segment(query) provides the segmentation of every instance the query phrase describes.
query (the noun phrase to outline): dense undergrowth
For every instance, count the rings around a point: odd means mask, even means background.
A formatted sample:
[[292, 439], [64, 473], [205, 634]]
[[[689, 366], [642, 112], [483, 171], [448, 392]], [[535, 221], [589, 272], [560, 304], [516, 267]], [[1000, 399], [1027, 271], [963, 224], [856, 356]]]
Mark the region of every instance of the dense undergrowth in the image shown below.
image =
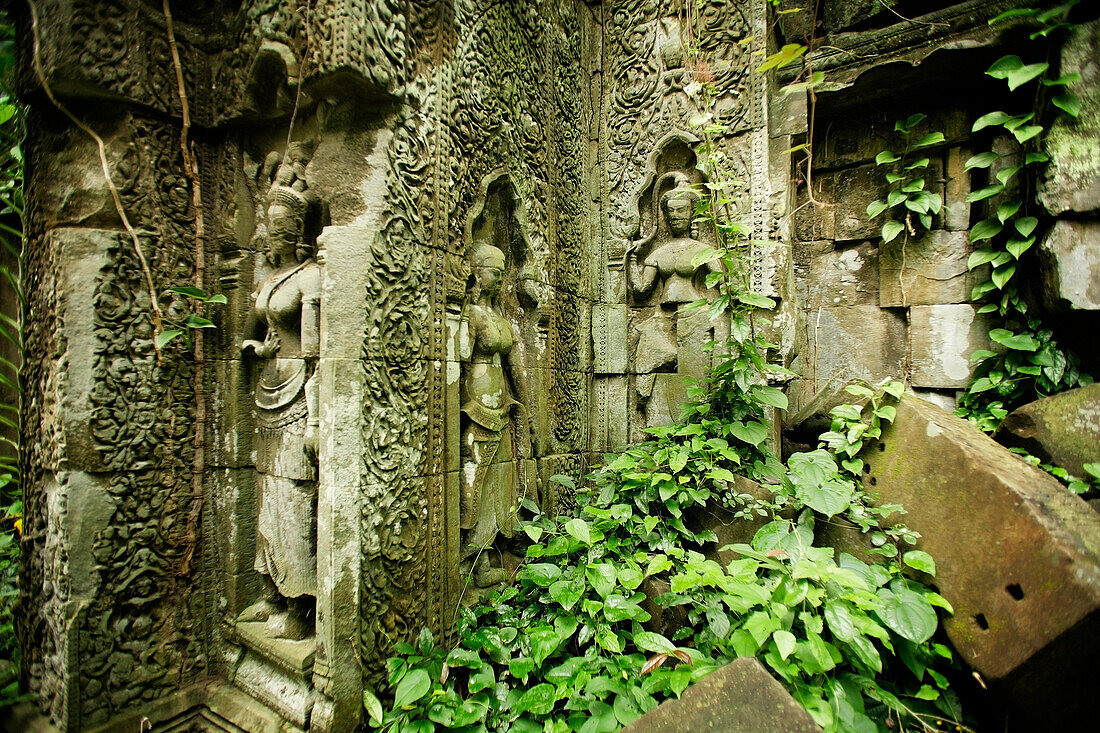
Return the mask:
[[[9, 404], [6, 399], [0, 406], [0, 709], [20, 699], [18, 688], [19, 655], [14, 632], [14, 607], [18, 589], [19, 542], [22, 508], [17, 461], [18, 404]], [[0, 245], [7, 250], [6, 262], [17, 263], [20, 255], [23, 173], [21, 146], [22, 138], [22, 114], [6, 83], [14, 63], [14, 29], [4, 13], [0, 12], [0, 229]], [[0, 358], [0, 383], [5, 395], [18, 396], [18, 365], [11, 360]], [[14, 345], [14, 352], [20, 352], [19, 326], [12, 314], [0, 313], [0, 338]], [[0, 287], [13, 292], [19, 300], [19, 267], [0, 266]]]
[[[857, 384], [849, 390], [865, 404], [838, 406], [820, 449], [791, 455], [785, 466], [770, 452], [764, 404], [786, 405], [781, 393], [760, 380], [769, 368], [761, 358], [761, 341], [751, 335], [750, 313], [743, 306], [732, 313], [735, 349], [716, 370], [681, 424], [653, 431], [654, 439], [613, 456], [587, 480], [574, 515], [552, 518], [537, 513], [521, 526], [531, 542], [516, 577], [482, 604], [461, 610], [455, 646], [437, 645], [426, 631], [415, 645], [398, 645], [399, 656], [389, 661], [389, 710], [368, 692], [365, 702], [373, 725], [394, 731], [614, 731], [736, 657], [757, 657], [827, 731], [920, 730], [963, 719], [950, 682], [955, 655], [935, 639], [938, 607], [951, 611], [945, 599], [911, 576], [934, 577], [934, 561], [925, 553], [907, 548], [917, 535], [886, 518], [901, 507], [874, 505], [860, 486], [860, 447], [892, 419], [901, 384], [893, 382], [876, 391]], [[699, 513], [717, 508], [757, 528], [750, 543], [725, 547], [735, 559], [718, 562], [713, 532], [700, 529]], [[865, 531], [868, 562], [813, 543], [820, 527], [844, 519]], [[739, 492], [737, 473], [764, 483], [767, 491]]]
[[[817, 450], [791, 454], [784, 465], [771, 450], [769, 408], [785, 409], [787, 397], [768, 380], [791, 374], [765, 361], [768, 345], [756, 332], [753, 313], [776, 303], [749, 288], [745, 275], [750, 247], [743, 228], [724, 217], [735, 184], [722, 180], [705, 143], [696, 149], [711, 183], [700, 191], [696, 223], [713, 225], [717, 248], [697, 254], [693, 266], [720, 262], [706, 281], [718, 293], [694, 305], [709, 307], [712, 318], [729, 318], [730, 335], [706, 383], [696, 388], [679, 424], [650, 431], [654, 439], [613, 455], [578, 488], [578, 508], [569, 516], [547, 517], [529, 500], [523, 507], [532, 517], [520, 526], [530, 542], [515, 576], [483, 602], [460, 610], [453, 645], [437, 643], [424, 631], [415, 646], [401, 643], [389, 664], [388, 711], [370, 691], [363, 699], [372, 725], [391, 731], [615, 731], [736, 657], [757, 657], [826, 731], [930, 730], [943, 723], [961, 724], [962, 715], [949, 681], [955, 660], [951, 649], [933, 639], [939, 625], [936, 606], [950, 613], [949, 603], [918, 579], [934, 578], [934, 560], [911, 546], [918, 535], [888, 519], [902, 508], [876, 505], [862, 487], [860, 449], [894, 419], [901, 383], [848, 387], [860, 404], [838, 406]], [[830, 522], [859, 527], [865, 539], [864, 559], [813, 544], [820, 529]], [[730, 545], [720, 562], [716, 535], [700, 526], [701, 513], [717, 511], [751, 529], [751, 542]]]

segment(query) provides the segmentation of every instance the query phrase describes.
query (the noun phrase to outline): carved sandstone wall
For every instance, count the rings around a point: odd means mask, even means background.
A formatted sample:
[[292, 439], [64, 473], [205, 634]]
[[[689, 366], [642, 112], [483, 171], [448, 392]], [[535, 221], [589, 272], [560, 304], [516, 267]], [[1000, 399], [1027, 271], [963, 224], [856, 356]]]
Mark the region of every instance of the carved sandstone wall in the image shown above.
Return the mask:
[[[899, 376], [951, 400], [973, 346], [965, 229], [981, 212], [967, 211], [970, 99], [977, 92], [951, 73], [958, 58], [979, 75], [999, 38], [984, 21], [1017, 2], [936, 2], [926, 23], [907, 23], [874, 2], [822, 4], [818, 31], [829, 35], [814, 62], [846, 90], [818, 97], [812, 141], [817, 156], [813, 208], [793, 149], [808, 139], [810, 113], [802, 96], [779, 93], [785, 75], [751, 73], [767, 51], [808, 31], [809, 12], [776, 16], [767, 0], [214, 0], [170, 2], [199, 173], [199, 208], [180, 151], [182, 108], [163, 5], [155, 0], [36, 0], [37, 29], [25, 8], [21, 14], [23, 91], [32, 108], [28, 161], [23, 457], [26, 516], [21, 633], [27, 686], [52, 724], [67, 731], [136, 727], [144, 714], [167, 727], [204, 724], [217, 729], [351, 730], [360, 719], [362, 686], [377, 686], [393, 644], [427, 627], [442, 636], [474, 589], [462, 554], [464, 383], [475, 241], [493, 245], [504, 257], [496, 312], [512, 331], [514, 358], [533, 437], [533, 455], [516, 472], [550, 512], [573, 500], [548, 478], [559, 472], [579, 477], [602, 453], [635, 439], [682, 395], [682, 378], [704, 375], [710, 357], [701, 346], [722, 328], [693, 322], [660, 260], [661, 247], [706, 244], [708, 233], [673, 223], [661, 197], [679, 182], [704, 183], [688, 84], [699, 75], [719, 82], [716, 114], [726, 127], [715, 144], [741, 182], [735, 206], [755, 241], [752, 283], [780, 305], [761, 325], [777, 345], [769, 359], [796, 369], [789, 423], [821, 413], [846, 378]], [[316, 534], [318, 580], [313, 635], [296, 642], [258, 638], [237, 618], [261, 596], [262, 578], [254, 568], [259, 493], [253, 441], [257, 360], [241, 353], [257, 288], [272, 269], [264, 253], [272, 227], [265, 200], [272, 173], [292, 142], [314, 151], [296, 174], [322, 204], [320, 327]], [[894, 119], [925, 111], [947, 137], [934, 152], [937, 184], [952, 208], [900, 263], [899, 253], [880, 246], [863, 210], [881, 186], [872, 161]], [[195, 305], [167, 288], [195, 283], [226, 298], [197, 352], [177, 339], [156, 359], [148, 283], [104, 179], [95, 143], [47, 100], [42, 84], [104, 139], [106, 162], [166, 315], [182, 319]], [[1070, 192], [1053, 173], [1043, 193], [1051, 214], [1066, 220], [1052, 230], [1048, 273], [1062, 288], [1049, 306], [1089, 314], [1097, 301], [1069, 264], [1092, 248], [1085, 233], [1097, 202]], [[1052, 138], [1052, 155], [1066, 171], [1095, 171], [1079, 142], [1093, 134], [1096, 100], [1088, 97], [1088, 117]], [[1063, 61], [1089, 79], [1096, 72], [1083, 35]], [[659, 273], [653, 290], [636, 287], [631, 265]], [[494, 568], [508, 570], [513, 546], [494, 543]], [[689, 64], [687, 46], [698, 47], [703, 63]]]

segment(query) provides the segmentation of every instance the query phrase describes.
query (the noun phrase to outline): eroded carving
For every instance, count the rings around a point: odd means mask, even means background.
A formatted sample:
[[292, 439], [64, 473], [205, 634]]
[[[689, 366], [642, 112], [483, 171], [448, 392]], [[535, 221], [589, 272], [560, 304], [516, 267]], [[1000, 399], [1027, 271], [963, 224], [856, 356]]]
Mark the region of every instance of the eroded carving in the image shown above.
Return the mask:
[[459, 335], [460, 357], [463, 361], [461, 396], [462, 413], [461, 454], [462, 463], [460, 525], [465, 534], [460, 554], [463, 560], [472, 560], [477, 584], [483, 587], [502, 581], [508, 576], [503, 567], [490, 568], [491, 553], [486, 552], [499, 537], [511, 538], [522, 498], [538, 499], [528, 495], [534, 472], [531, 416], [526, 405], [529, 391], [520, 356], [521, 348], [511, 325], [498, 310], [497, 300], [505, 273], [505, 253], [483, 240], [477, 240], [471, 250], [471, 285]]
[[265, 597], [242, 613], [239, 622], [266, 622], [266, 630], [272, 637], [299, 640], [312, 634], [317, 571], [316, 542], [318, 391], [315, 371], [319, 350], [321, 273], [314, 257], [319, 220], [319, 204], [307, 189], [304, 174], [311, 149], [306, 143], [291, 144], [268, 193], [268, 259], [273, 269], [263, 277], [256, 291], [254, 311], [262, 339], [245, 339], [241, 348], [263, 360], [254, 395], [256, 428], [255, 449], [256, 469], [260, 477], [255, 569], [265, 577]]
[[692, 223], [701, 193], [685, 171], [671, 171], [656, 179], [651, 194], [650, 232], [628, 250], [626, 269], [634, 312], [634, 325], [632, 370], [635, 374], [637, 409], [643, 413], [645, 427], [672, 424], [679, 416], [679, 406], [686, 398], [683, 378], [703, 379], [710, 361], [708, 343], [713, 339], [715, 326], [711, 324], [704, 309], [692, 308], [690, 304], [715, 294], [705, 281], [708, 273], [722, 271], [715, 261], [699, 263], [695, 258], [710, 246], [692, 234]]

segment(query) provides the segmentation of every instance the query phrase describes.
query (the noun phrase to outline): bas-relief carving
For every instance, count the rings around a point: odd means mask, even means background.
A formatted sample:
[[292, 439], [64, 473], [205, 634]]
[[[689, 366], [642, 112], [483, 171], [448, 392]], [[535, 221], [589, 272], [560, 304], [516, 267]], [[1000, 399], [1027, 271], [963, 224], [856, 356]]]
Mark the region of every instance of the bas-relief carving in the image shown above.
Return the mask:
[[[604, 16], [605, 83], [602, 188], [606, 202], [602, 232], [601, 314], [592, 327], [593, 344], [608, 357], [626, 349], [630, 357], [626, 375], [598, 374], [594, 384], [599, 401], [592, 412], [597, 450], [614, 448], [623, 436], [612, 423], [621, 420], [619, 401], [629, 399], [630, 440], [645, 439], [643, 427], [675, 421], [686, 392], [682, 377], [703, 378], [712, 358], [704, 346], [711, 340], [722, 340], [727, 325], [707, 323], [705, 311], [682, 311], [682, 299], [706, 296], [700, 286], [706, 272], [692, 272], [689, 256], [679, 256], [695, 248], [700, 238], [675, 221], [679, 215], [660, 204], [660, 196], [684, 182], [701, 183], [693, 150], [698, 143], [689, 119], [698, 110], [684, 89], [691, 81], [714, 82], [724, 92], [715, 101], [714, 114], [726, 128], [713, 139], [714, 148], [746, 182], [733, 207], [758, 239], [766, 237], [767, 157], [763, 86], [750, 69], [752, 55], [763, 50], [765, 3], [712, 0], [688, 5], [665, 0], [617, 0], [606, 5]], [[615, 306], [630, 303], [629, 326], [625, 328]], [[698, 47], [697, 59], [689, 64], [688, 44]]]
[[[24, 634], [27, 681], [47, 713], [60, 726], [75, 728], [94, 725], [133, 705], [156, 700], [199, 678], [206, 665], [203, 620], [207, 615], [197, 502], [190, 480], [195, 401], [192, 364], [182, 356], [182, 343], [167, 348], [171, 358], [156, 362], [146, 284], [128, 235], [110, 229], [119, 225], [105, 218], [96, 228], [65, 228], [65, 223], [79, 224], [83, 210], [43, 211], [43, 203], [65, 196], [46, 151], [57, 145], [87, 146], [81, 173], [94, 182], [100, 171], [92, 143], [78, 137], [67, 138], [51, 125], [37, 125], [27, 147], [37, 162], [28, 207], [27, 293], [26, 333], [31, 350], [42, 348], [41, 359], [30, 359], [23, 376], [33, 409], [27, 413], [25, 445], [40, 431], [50, 439], [24, 455], [28, 532], [40, 545], [28, 547], [24, 608], [28, 610]], [[124, 114], [112, 129], [107, 149], [123, 202], [138, 230], [164, 310], [174, 315], [186, 314], [186, 305], [165, 290], [194, 271], [188, 184], [164, 173], [179, 168], [179, 130], [164, 122]], [[93, 494], [102, 505], [94, 512], [87, 510]]]
[[704, 308], [691, 308], [689, 304], [716, 294], [705, 282], [709, 272], [721, 272], [716, 263], [696, 264], [693, 258], [710, 246], [692, 233], [692, 222], [700, 195], [698, 183], [685, 170], [665, 172], [654, 182], [651, 195], [650, 231], [627, 251], [625, 267], [633, 313], [631, 338], [635, 404], [637, 411], [645, 415], [639, 427], [652, 427], [670, 424], [679, 418], [679, 405], [686, 400], [686, 379], [703, 379], [710, 364], [708, 343], [722, 336], [725, 324], [721, 320], [711, 323]]
[[494, 546], [498, 538], [511, 539], [521, 500], [528, 498], [538, 503], [533, 455], [532, 418], [527, 406], [529, 391], [522, 347], [510, 322], [499, 312], [498, 299], [505, 272], [505, 253], [483, 239], [474, 241], [470, 255], [471, 283], [461, 312], [457, 346], [461, 363], [460, 505], [459, 524], [463, 534], [459, 557], [471, 566], [475, 584], [484, 588], [507, 579], [511, 569], [492, 562], [502, 549]]
[[[472, 161], [470, 194], [489, 171], [506, 163], [528, 212], [526, 261], [506, 273], [517, 280], [516, 296], [530, 312], [514, 337], [539, 354], [527, 379], [538, 395], [523, 398], [515, 376], [507, 383], [514, 399], [544, 421], [540, 430], [509, 428], [519, 494], [536, 498], [537, 474], [583, 470], [584, 339], [587, 275], [581, 201], [584, 139], [562, 121], [579, 116], [577, 8], [525, 3], [462, 3], [458, 25], [479, 30], [479, 46], [464, 57], [468, 70], [501, 74], [518, 62], [539, 70], [505, 95], [482, 74], [471, 85], [486, 107], [504, 102], [482, 130], [462, 129], [447, 107], [460, 97], [451, 86], [458, 64], [441, 69], [434, 85], [411, 83], [403, 90], [408, 101], [392, 139], [387, 201], [377, 240], [369, 246], [374, 263], [363, 306], [371, 313], [361, 359], [369, 392], [363, 402], [362, 641], [364, 665], [375, 679], [391, 642], [415, 634], [426, 621], [441, 631], [450, 619], [435, 538], [425, 482], [428, 395], [438, 388], [429, 378], [428, 344], [439, 345], [431, 309], [444, 313], [443, 267], [449, 223], [467, 222], [473, 196], [452, 198], [447, 190], [455, 161]], [[104, 462], [113, 467], [149, 461], [145, 469], [111, 482], [111, 494], [121, 497], [118, 525], [98, 538], [97, 560], [109, 564], [109, 591], [132, 594], [113, 611], [98, 601], [79, 624], [91, 643], [82, 647], [85, 706], [96, 722], [174, 689], [177, 667], [188, 682], [206, 662], [197, 617], [206, 598], [193, 582], [188, 602], [176, 601], [183, 585], [162, 587], [183, 559], [199, 563], [198, 551], [189, 544], [192, 507], [187, 441], [193, 422], [182, 398], [183, 411], [162, 412], [149, 419], [165, 421], [177, 440], [152, 441], [141, 431], [118, 442], [103, 430]], [[318, 472], [315, 449], [311, 449], [311, 366], [308, 360], [309, 265], [288, 275], [261, 278], [256, 303], [268, 321], [248, 346], [257, 388], [251, 395], [261, 501], [258, 570], [273, 578], [273, 604], [262, 624], [280, 616], [279, 600], [304, 599], [296, 630], [290, 614], [264, 631], [267, 637], [309, 635], [310, 575], [290, 570], [309, 566], [310, 540], [302, 535], [289, 542], [274, 531], [309, 529], [312, 521], [300, 521]], [[126, 208], [153, 236], [147, 249], [159, 251], [155, 274], [176, 286], [194, 273], [186, 256], [194, 242], [190, 192], [178, 160], [161, 166], [150, 192], [138, 192], [148, 181], [133, 177], [140, 156], [160, 147], [178, 152], [178, 132], [168, 127], [128, 149], [118, 176]], [[260, 52], [237, 60], [238, 83], [215, 84], [219, 94], [253, 105], [252, 120], [285, 114], [294, 95], [295, 61], [303, 52], [291, 2], [247, 3], [240, 12], [254, 14], [239, 27], [253, 37]], [[107, 362], [116, 393], [134, 394], [133, 408], [145, 419], [149, 395], [163, 394], [143, 383], [144, 371], [151, 368], [148, 324], [125, 322], [122, 337], [145, 351]], [[252, 278], [238, 266], [246, 238], [210, 220], [223, 187], [203, 165], [204, 202], [212, 250], [222, 249], [221, 283], [228, 288]], [[379, 16], [383, 37], [404, 41], [403, 14], [385, 10], [396, 3], [335, 2], [313, 5], [314, 13], [360, 17], [361, 5]], [[455, 19], [425, 0], [414, 1], [417, 17], [436, 17], [433, 28], [407, 30], [418, 50], [431, 38], [452, 44]], [[271, 235], [296, 229], [294, 186], [299, 170], [273, 196], [284, 205], [264, 211]], [[104, 290], [103, 311], [114, 297], [141, 306], [142, 290], [135, 270], [127, 291]], [[175, 397], [191, 388], [190, 372], [157, 371]], [[470, 348], [503, 359], [500, 343], [479, 334]], [[247, 653], [233, 671], [247, 679], [261, 655]], [[496, 524], [497, 542], [511, 519], [498, 511], [492, 522], [475, 524], [465, 532]], [[170, 644], [145, 643], [161, 627], [173, 630]], [[506, 453], [505, 435], [485, 472], [490, 475]], [[307, 501], [265, 501], [299, 488]], [[202, 513], [206, 533], [219, 530], [209, 505]], [[125, 629], [115, 643], [99, 644], [108, 627]], [[239, 228], [248, 228], [253, 217], [242, 197]], [[142, 524], [152, 516], [164, 520], [155, 533]], [[277, 258], [289, 266], [289, 237]], [[166, 297], [164, 302], [174, 315], [185, 306]], [[203, 152], [224, 144], [216, 139], [199, 143]], [[243, 93], [241, 78], [254, 80], [253, 90]], [[231, 349], [220, 333], [209, 341]], [[120, 415], [103, 412], [102, 420], [116, 423]], [[104, 316], [113, 328], [122, 311]], [[166, 532], [169, 552], [156, 546]], [[171, 83], [157, 92], [171, 98]], [[123, 240], [119, 260], [129, 257]]]
[[316, 370], [319, 347], [321, 270], [314, 257], [320, 215], [319, 204], [309, 192], [304, 177], [312, 147], [306, 143], [291, 143], [268, 193], [267, 257], [272, 269], [261, 280], [255, 292], [254, 312], [262, 339], [244, 339], [241, 350], [251, 352], [262, 361], [254, 393], [256, 434], [254, 441], [256, 469], [260, 477], [259, 487], [255, 569], [264, 576], [265, 597], [242, 613], [238, 622], [265, 622], [265, 631], [273, 637], [299, 640], [313, 634], [312, 614], [316, 596], [317, 431], [319, 422]]
[[433, 532], [442, 514], [430, 513], [424, 467], [435, 451], [428, 451], [429, 431], [436, 429], [427, 417], [436, 382], [425, 353], [435, 331], [431, 314], [433, 298], [431, 269], [439, 256], [427, 247], [435, 227], [435, 187], [439, 185], [432, 146], [438, 124], [436, 87], [420, 82], [408, 91], [415, 103], [401, 109], [389, 147], [386, 178], [387, 202], [380, 216], [379, 231], [369, 246], [372, 265], [361, 294], [368, 318], [361, 359], [365, 390], [362, 408], [362, 515], [360, 529], [362, 572], [360, 583], [360, 657], [367, 683], [377, 688], [382, 678], [384, 660], [390, 655], [393, 642], [414, 637], [423, 625], [445, 632], [445, 599], [442, 528]]

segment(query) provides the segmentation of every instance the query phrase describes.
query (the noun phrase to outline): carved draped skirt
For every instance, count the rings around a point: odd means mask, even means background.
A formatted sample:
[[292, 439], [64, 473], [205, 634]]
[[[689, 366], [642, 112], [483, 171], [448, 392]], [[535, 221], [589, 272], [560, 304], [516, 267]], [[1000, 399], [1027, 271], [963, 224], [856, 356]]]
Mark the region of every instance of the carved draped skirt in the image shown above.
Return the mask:
[[498, 534], [508, 537], [513, 536], [519, 498], [520, 478], [517, 464], [514, 460], [512, 432], [507, 407], [503, 412], [501, 430], [492, 430], [471, 420], [464, 433], [463, 487], [460, 506], [460, 527], [469, 532], [466, 544], [469, 551], [489, 546]]
[[305, 448], [308, 414], [304, 387], [309, 376], [307, 363], [300, 359], [275, 359], [267, 364], [257, 386], [255, 452], [256, 469], [260, 476], [255, 569], [271, 578], [283, 597], [292, 598], [304, 595], [316, 595], [316, 549], [317, 469], [315, 459]]

